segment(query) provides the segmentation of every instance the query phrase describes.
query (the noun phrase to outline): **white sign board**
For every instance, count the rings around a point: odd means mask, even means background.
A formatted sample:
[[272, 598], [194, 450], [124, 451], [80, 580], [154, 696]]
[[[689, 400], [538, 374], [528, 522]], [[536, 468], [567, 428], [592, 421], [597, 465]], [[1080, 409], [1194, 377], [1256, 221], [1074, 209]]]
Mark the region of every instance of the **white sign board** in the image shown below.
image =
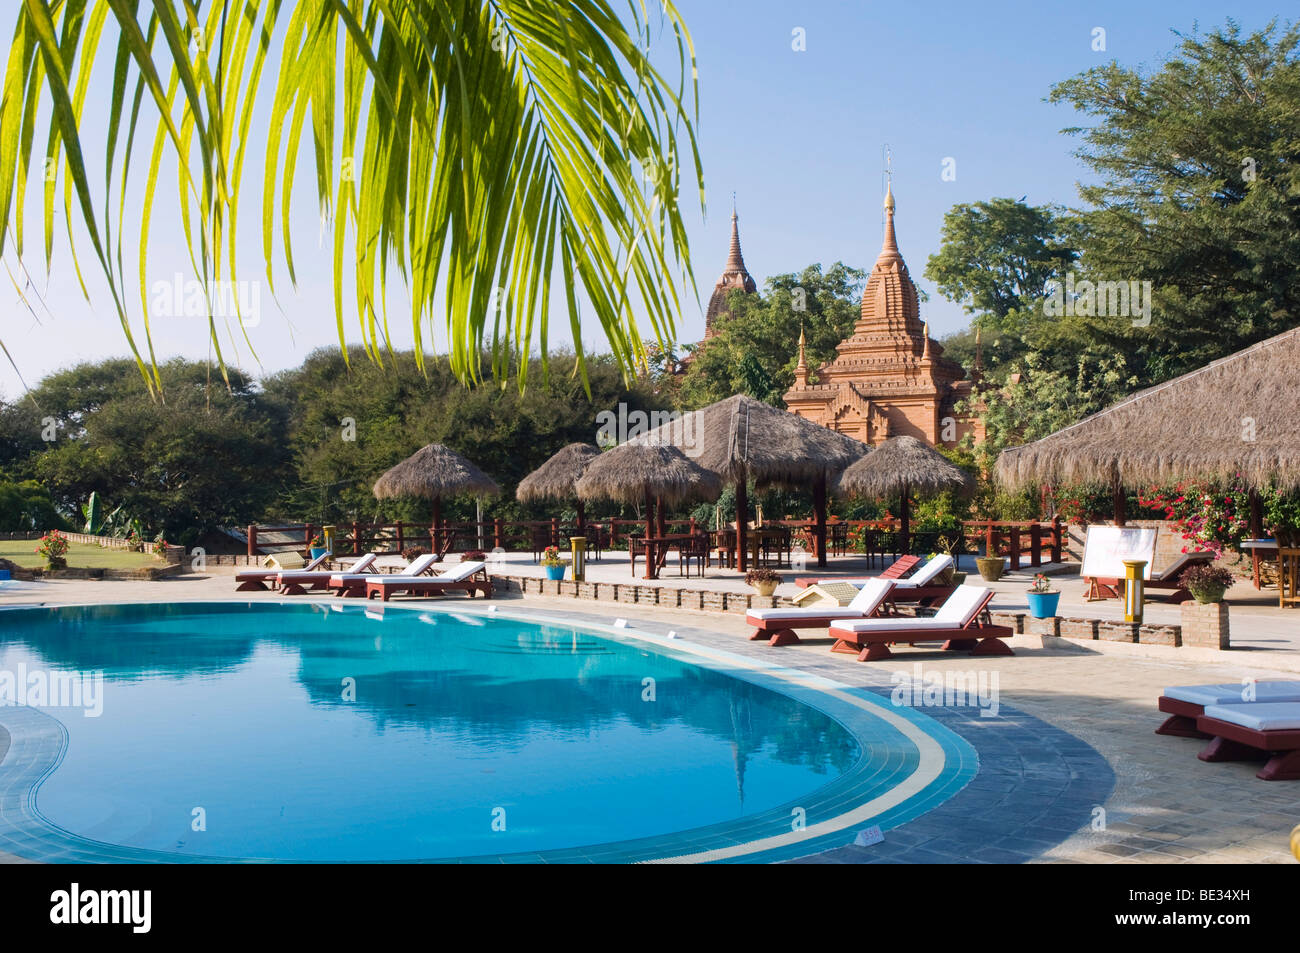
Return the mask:
[[1156, 543], [1156, 529], [1097, 525], [1089, 525], [1080, 575], [1085, 578], [1125, 578], [1124, 559], [1144, 559], [1146, 563], [1143, 572], [1143, 579], [1150, 579]]

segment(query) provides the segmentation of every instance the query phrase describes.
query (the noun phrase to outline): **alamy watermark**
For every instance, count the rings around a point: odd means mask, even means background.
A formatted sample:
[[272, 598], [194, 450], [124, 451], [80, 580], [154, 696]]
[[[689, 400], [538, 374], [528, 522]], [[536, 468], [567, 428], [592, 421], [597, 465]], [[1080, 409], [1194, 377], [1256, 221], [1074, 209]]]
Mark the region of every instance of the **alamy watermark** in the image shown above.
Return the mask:
[[237, 320], [246, 328], [258, 327], [261, 319], [261, 281], [201, 281], [187, 278], [178, 271], [170, 280], [155, 281], [150, 287], [149, 306], [151, 317], [220, 318]]
[[999, 710], [999, 675], [997, 671], [937, 671], [923, 672], [921, 663], [914, 663], [912, 674], [898, 670], [891, 674], [891, 681], [895, 686], [891, 693], [891, 703], [897, 707], [979, 707], [981, 717], [996, 717]]
[[702, 442], [699, 437], [696, 414], [659, 410], [652, 411], [630, 410], [625, 402], [620, 402], [616, 410], [605, 410], [596, 415], [596, 442], [603, 450], [621, 444], [657, 430], [653, 443], [675, 446], [689, 457], [699, 456], [703, 449]]
[[1043, 314], [1049, 317], [1074, 316], [1097, 316], [1130, 317], [1134, 327], [1145, 327], [1150, 324], [1152, 309], [1152, 282], [1135, 280], [1121, 281], [1106, 281], [1076, 280], [1074, 272], [1066, 274], [1064, 282], [1054, 279], [1047, 283], [1047, 293], [1043, 301]]
[[65, 708], [82, 708], [86, 717], [99, 717], [103, 711], [103, 693], [104, 675], [102, 670], [85, 672], [71, 671], [48, 671], [41, 669], [30, 669], [21, 661], [13, 670], [0, 669], [0, 707]]

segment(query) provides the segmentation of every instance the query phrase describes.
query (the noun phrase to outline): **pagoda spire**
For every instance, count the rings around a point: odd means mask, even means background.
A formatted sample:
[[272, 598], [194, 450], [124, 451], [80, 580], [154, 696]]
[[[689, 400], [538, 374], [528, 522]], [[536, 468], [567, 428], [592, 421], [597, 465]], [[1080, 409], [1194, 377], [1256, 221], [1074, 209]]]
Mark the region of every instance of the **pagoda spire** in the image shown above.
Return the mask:
[[795, 373], [796, 381], [799, 385], [807, 385], [808, 368], [806, 363], [805, 350], [805, 336], [802, 321], [798, 345], [798, 362]]
[[738, 218], [734, 203], [733, 195], [733, 211], [731, 217], [731, 232], [729, 252], [723, 273], [748, 273], [743, 259], [738, 231]]
[[882, 245], [882, 254], [888, 253], [899, 254], [894, 227], [895, 202], [892, 193], [892, 178], [888, 185], [884, 203], [886, 219], [884, 239]]

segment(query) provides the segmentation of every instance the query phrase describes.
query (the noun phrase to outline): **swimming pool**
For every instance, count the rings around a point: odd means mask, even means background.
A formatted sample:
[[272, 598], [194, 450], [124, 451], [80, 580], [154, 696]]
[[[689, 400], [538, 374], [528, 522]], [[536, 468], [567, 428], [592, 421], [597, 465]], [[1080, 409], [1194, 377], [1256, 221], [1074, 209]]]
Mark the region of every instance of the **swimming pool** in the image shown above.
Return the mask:
[[[880, 698], [837, 696], [810, 684], [610, 630], [544, 623], [492, 613], [398, 608], [380, 612], [353, 604], [258, 602], [118, 605], [6, 610], [0, 614], [0, 705], [0, 721], [13, 737], [0, 771], [4, 791], [25, 790], [23, 816], [10, 810], [0, 849], [36, 859], [366, 861], [485, 859], [568, 861], [630, 861], [689, 855], [701, 859], [769, 858], [800, 854], [849, 810], [877, 803], [871, 823], [899, 824], [953, 793], [974, 773], [975, 757], [959, 738], [916, 711], [892, 710]], [[10, 700], [4, 701], [3, 673], [10, 673]], [[12, 696], [20, 681], [28, 697]]]

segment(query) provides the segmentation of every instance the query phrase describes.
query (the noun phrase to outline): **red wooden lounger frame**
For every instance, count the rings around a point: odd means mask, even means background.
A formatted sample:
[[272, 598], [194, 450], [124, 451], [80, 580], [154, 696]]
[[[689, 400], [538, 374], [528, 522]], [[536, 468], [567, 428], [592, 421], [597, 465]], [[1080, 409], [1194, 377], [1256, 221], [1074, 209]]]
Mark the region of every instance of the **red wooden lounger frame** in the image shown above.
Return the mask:
[[471, 598], [480, 591], [486, 598], [493, 594], [493, 584], [484, 567], [467, 579], [452, 581], [431, 577], [427, 579], [408, 579], [401, 582], [394, 582], [392, 577], [385, 579], [382, 575], [373, 580], [367, 580], [365, 584], [365, 595], [368, 600], [379, 594], [384, 602], [388, 602], [391, 595], [403, 592], [413, 595], [424, 594], [442, 594], [452, 590], [463, 590]]
[[[283, 572], [296, 570], [272, 569], [273, 570], [261, 569], [241, 572], [236, 574], [236, 580], [239, 584], [235, 591], [270, 591], [267, 582], [272, 582]], [[330, 554], [325, 554], [307, 564], [303, 571], [312, 570], [318, 565], [322, 564], [330, 558]]]
[[834, 577], [798, 577], [795, 581], [800, 588], [804, 588], [825, 582], [848, 581], [859, 581], [863, 578], [877, 578], [898, 579], [902, 578], [921, 563], [921, 556], [907, 555], [900, 557], [875, 577], [854, 577], [850, 579], [838, 579]]
[[[748, 639], [752, 641], [760, 641], [767, 640], [770, 646], [779, 647], [803, 643], [794, 629], [829, 628], [831, 622], [837, 620], [831, 613], [836, 609], [828, 609], [826, 618], [792, 619], [780, 619], [758, 620], [753, 632]], [[862, 618], [878, 618], [885, 614], [889, 603], [888, 592], [885, 599], [871, 616], [863, 616]], [[845, 605], [837, 609], [848, 609]], [[745, 619], [749, 625], [748, 613]]]
[[1197, 755], [1204, 762], [1219, 762], [1257, 759], [1263, 754], [1269, 755], [1269, 760], [1255, 776], [1262, 780], [1300, 780], [1300, 729], [1259, 730], [1201, 715], [1197, 720], [1197, 728], [1212, 741]]
[[1158, 710], [1170, 716], [1154, 732], [1161, 735], [1202, 739], [1211, 737], [1197, 728], [1197, 721], [1203, 713], [1204, 706], [1194, 703], [1172, 698], [1162, 695], [1158, 700]]
[[944, 639], [943, 651], [967, 651], [973, 655], [1014, 655], [1012, 649], [1000, 640], [1014, 636], [1011, 628], [980, 621], [981, 617], [989, 615], [987, 607], [994, 594], [991, 590], [986, 594], [968, 624], [960, 629], [926, 629], [921, 626], [908, 630], [855, 631], [831, 629], [831, 635], [838, 639], [830, 651], [848, 654], [857, 654], [859, 661], [877, 661], [893, 657], [888, 646], [905, 642], [910, 645]]

